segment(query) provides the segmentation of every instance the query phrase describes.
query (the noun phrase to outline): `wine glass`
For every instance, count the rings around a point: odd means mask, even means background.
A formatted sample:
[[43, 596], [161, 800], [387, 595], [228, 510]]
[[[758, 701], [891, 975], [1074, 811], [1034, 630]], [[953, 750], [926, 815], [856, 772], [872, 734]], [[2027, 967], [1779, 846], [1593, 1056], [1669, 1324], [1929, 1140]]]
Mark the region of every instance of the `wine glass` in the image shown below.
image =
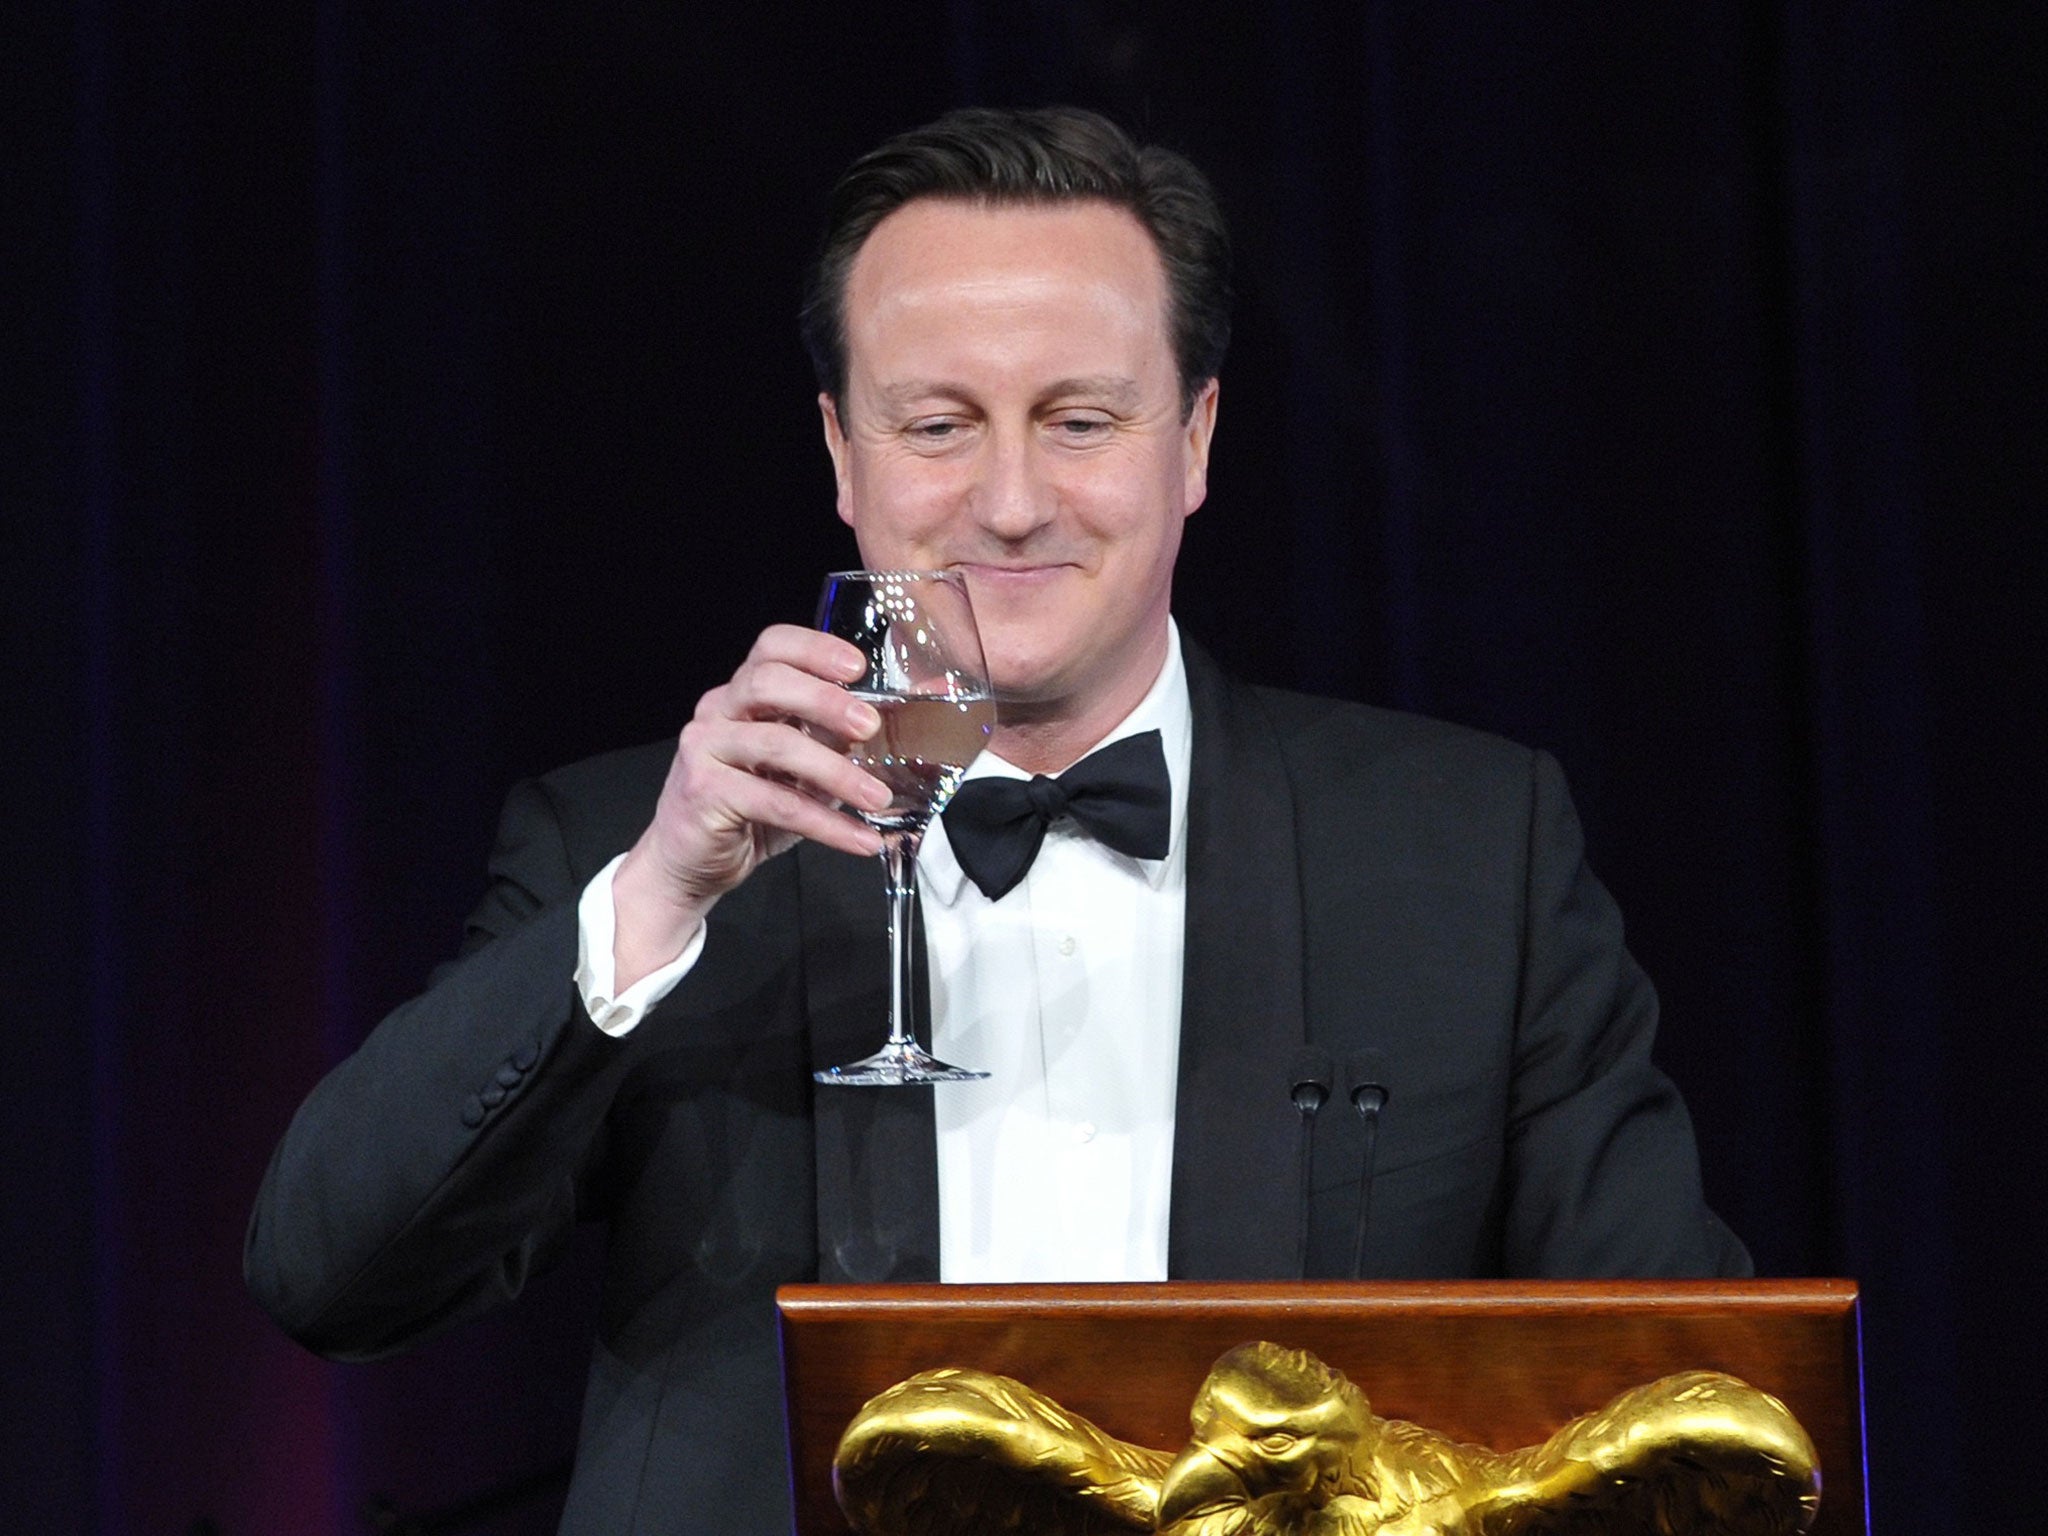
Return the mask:
[[873, 705], [882, 718], [878, 733], [850, 749], [853, 760], [893, 791], [888, 808], [858, 814], [881, 833], [889, 904], [888, 933], [891, 961], [889, 1036], [881, 1051], [863, 1060], [813, 1073], [824, 1084], [887, 1086], [982, 1079], [988, 1073], [942, 1062], [919, 1046], [912, 1029], [912, 920], [918, 852], [931, 818], [943, 810], [993, 729], [996, 708], [964, 580], [956, 572], [850, 571], [827, 576], [820, 601], [818, 627], [855, 645], [868, 660], [866, 676], [848, 686], [855, 696]]

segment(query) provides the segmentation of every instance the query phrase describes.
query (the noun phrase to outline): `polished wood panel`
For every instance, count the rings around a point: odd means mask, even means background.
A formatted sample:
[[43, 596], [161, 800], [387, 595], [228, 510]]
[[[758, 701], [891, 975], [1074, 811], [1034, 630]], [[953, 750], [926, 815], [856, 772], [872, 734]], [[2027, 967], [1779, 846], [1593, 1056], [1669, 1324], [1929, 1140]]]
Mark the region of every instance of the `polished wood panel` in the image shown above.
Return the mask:
[[846, 1536], [830, 1485], [831, 1460], [842, 1429], [868, 1398], [917, 1371], [954, 1364], [1014, 1376], [1126, 1441], [1175, 1450], [1188, 1439], [1187, 1410], [1214, 1360], [1228, 1348], [1259, 1338], [1310, 1350], [1362, 1386], [1376, 1411], [1502, 1450], [1532, 1443], [1626, 1388], [1687, 1368], [1724, 1370], [1780, 1397], [1804, 1425], [1819, 1451], [1825, 1489], [1815, 1536], [1866, 1533], [1857, 1290], [1851, 1281], [1437, 1282], [1367, 1284], [787, 1287], [778, 1292], [799, 1536]]

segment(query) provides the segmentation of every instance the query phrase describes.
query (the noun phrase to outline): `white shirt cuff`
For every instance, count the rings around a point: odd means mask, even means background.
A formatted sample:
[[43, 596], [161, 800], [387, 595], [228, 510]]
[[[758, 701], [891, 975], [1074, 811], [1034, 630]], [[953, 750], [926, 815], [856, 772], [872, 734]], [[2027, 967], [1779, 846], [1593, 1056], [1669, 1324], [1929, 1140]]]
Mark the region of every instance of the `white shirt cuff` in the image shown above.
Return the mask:
[[616, 911], [612, 887], [614, 873], [626, 857], [623, 853], [609, 863], [586, 885], [579, 902], [578, 963], [574, 979], [589, 1017], [605, 1034], [620, 1038], [635, 1028], [647, 1011], [660, 1002], [693, 967], [702, 950], [707, 929], [701, 921], [680, 954], [615, 997], [614, 943], [616, 928]]

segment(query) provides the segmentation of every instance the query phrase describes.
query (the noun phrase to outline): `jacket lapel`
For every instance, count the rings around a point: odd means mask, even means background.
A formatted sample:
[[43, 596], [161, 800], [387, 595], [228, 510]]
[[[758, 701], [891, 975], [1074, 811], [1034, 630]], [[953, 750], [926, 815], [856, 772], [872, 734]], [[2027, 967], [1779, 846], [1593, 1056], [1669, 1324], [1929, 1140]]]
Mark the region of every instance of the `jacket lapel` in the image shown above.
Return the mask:
[[[871, 1283], [938, 1279], [938, 1193], [933, 1089], [836, 1087], [812, 1085], [819, 1277], [825, 1283]], [[882, 874], [879, 865], [803, 842], [796, 850], [812, 1067], [848, 1063], [874, 1053], [887, 1035], [888, 956]], [[921, 925], [912, 932], [916, 963], [917, 1033], [929, 1044], [928, 988]]]
[[1289, 1096], [1288, 1076], [1304, 1041], [1302, 904], [1292, 788], [1272, 726], [1249, 689], [1230, 683], [1208, 655], [1182, 637], [1193, 718], [1183, 992], [1169, 1232], [1169, 1277], [1176, 1279], [1296, 1278], [1299, 1119]]

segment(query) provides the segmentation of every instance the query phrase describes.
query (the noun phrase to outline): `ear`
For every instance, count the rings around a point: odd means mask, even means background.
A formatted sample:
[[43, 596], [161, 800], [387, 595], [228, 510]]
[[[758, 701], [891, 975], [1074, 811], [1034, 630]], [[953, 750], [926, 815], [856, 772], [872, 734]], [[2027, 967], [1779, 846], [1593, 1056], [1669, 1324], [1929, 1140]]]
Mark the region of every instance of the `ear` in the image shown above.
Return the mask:
[[840, 420], [836, 404], [828, 393], [821, 392], [818, 397], [826, 445], [833, 464], [836, 487], [836, 509], [841, 521], [852, 527], [853, 515], [850, 457], [847, 437]]
[[1209, 453], [1215, 427], [1219, 394], [1219, 382], [1212, 377], [1195, 398], [1184, 425], [1184, 497], [1183, 516], [1190, 514], [1202, 504], [1206, 497]]

